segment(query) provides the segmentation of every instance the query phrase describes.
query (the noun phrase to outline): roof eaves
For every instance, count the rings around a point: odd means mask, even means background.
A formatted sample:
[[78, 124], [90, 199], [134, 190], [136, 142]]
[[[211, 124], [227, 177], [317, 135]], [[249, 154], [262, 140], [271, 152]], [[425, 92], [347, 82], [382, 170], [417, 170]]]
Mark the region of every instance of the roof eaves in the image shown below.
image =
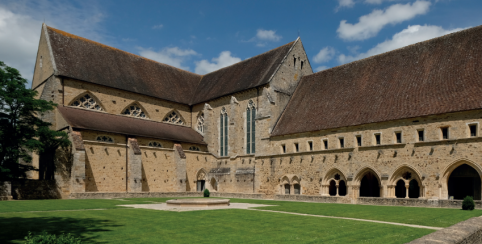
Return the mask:
[[268, 80], [267, 83], [271, 82], [271, 80], [272, 80], [274, 76], [281, 67], [281, 66], [284, 62], [288, 56], [288, 55], [292, 50], [298, 41], [299, 39], [300, 41], [300, 37], [298, 37], [293, 43], [289, 50], [288, 51], [285, 55], [284, 57], [278, 65], [278, 66], [271, 76]]
[[57, 75], [58, 75], [58, 72], [56, 64], [54, 54], [53, 56], [53, 51], [51, 45], [49, 33], [48, 34], [47, 28], [51, 28], [52, 27], [48, 27], [44, 22], [42, 25], [42, 27], [43, 31], [46, 38], [47, 44], [48, 47], [51, 60], [52, 66], [54, 70], [54, 74]]

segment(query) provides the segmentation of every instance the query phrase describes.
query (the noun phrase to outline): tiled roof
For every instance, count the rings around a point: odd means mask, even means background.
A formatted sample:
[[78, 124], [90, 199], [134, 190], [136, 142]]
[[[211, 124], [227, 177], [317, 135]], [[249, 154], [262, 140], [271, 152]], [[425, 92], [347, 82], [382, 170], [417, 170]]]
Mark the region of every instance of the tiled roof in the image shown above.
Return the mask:
[[51, 47], [57, 69], [56, 75], [67, 77], [159, 98], [184, 104], [192, 105], [266, 84], [292, 46], [293, 42], [230, 66], [202, 76], [145, 58], [52, 28], [47, 27]]
[[273, 131], [272, 136], [292, 134], [379, 122], [476, 109], [482, 109], [482, 26], [480, 26], [409, 46], [303, 77], [298, 87]]
[[136, 118], [132, 118], [125, 116], [108, 114], [103, 112], [91, 111], [83, 109], [69, 107], [57, 106], [60, 113], [70, 126], [74, 128], [81, 129], [122, 134], [132, 136], [138, 136], [150, 138], [154, 138], [182, 142], [186, 142], [198, 144], [206, 144], [203, 140], [202, 136], [190, 127], [182, 126]]

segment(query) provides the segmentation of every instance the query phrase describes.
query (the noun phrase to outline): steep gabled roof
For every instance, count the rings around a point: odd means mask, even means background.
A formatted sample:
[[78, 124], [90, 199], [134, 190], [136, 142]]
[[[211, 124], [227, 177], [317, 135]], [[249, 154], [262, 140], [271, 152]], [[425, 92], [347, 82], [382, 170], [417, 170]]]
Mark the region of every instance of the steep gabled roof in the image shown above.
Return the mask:
[[97, 84], [129, 91], [180, 103], [188, 104], [192, 98], [194, 91], [202, 76], [186, 71], [145, 58], [114, 48], [77, 36], [47, 26], [51, 46], [57, 70], [56, 75], [68, 77]]
[[114, 48], [46, 26], [57, 75], [142, 94], [183, 104], [191, 105], [263, 85], [268, 83], [270, 78], [276, 70], [295, 42], [292, 42], [262, 54], [202, 76], [167, 65]]
[[482, 26], [480, 26], [419, 43], [303, 77], [299, 85], [281, 118], [273, 131], [272, 136], [276, 136], [314, 131], [386, 121], [446, 113], [477, 109], [482, 108]]
[[272, 76], [296, 41], [294, 41], [264, 53], [232, 65], [210, 73], [203, 76], [202, 80], [197, 88], [191, 104], [195, 104], [203, 102], [226, 95], [231, 94], [252, 88], [267, 84]]
[[206, 144], [201, 135], [189, 127], [135, 118], [119, 115], [114, 115], [95, 111], [91, 111], [84, 109], [74, 108], [70, 107], [58, 106], [58, 110], [69, 125], [74, 128], [81, 129], [122, 134], [132, 136], [137, 136], [161, 139], [173, 141], [184, 142], [199, 144]]

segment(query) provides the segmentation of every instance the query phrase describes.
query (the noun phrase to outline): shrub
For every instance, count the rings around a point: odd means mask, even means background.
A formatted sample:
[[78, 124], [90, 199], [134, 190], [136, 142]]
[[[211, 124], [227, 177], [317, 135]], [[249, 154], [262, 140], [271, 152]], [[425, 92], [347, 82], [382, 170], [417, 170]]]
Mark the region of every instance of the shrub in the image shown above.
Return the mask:
[[470, 196], [466, 196], [463, 201], [462, 205], [462, 209], [465, 210], [474, 210], [475, 206], [475, 204], [472, 197]]
[[80, 238], [77, 238], [73, 236], [69, 233], [68, 235], [64, 233], [58, 236], [54, 234], [48, 234], [47, 232], [43, 231], [40, 235], [32, 236], [32, 232], [29, 232], [27, 237], [25, 237], [25, 244], [81, 244], [81, 242]]
[[204, 197], [209, 197], [210, 195], [210, 193], [208, 189], [205, 189], [203, 193], [204, 195]]

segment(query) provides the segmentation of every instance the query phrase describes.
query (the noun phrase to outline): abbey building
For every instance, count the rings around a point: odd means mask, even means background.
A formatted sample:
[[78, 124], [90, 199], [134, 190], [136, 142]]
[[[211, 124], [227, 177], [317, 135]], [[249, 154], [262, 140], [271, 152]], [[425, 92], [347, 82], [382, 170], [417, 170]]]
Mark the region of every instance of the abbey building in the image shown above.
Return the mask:
[[118, 193], [197, 192], [206, 188], [215, 193], [234, 193], [267, 198], [283, 199], [301, 196], [321, 197], [333, 202], [367, 202], [377, 199], [411, 198], [421, 200], [461, 199], [468, 195], [481, 200], [482, 140], [480, 124], [482, 115], [482, 27], [476, 27], [319, 72], [314, 74], [300, 39], [246, 60], [202, 76], [97, 43], [44, 25], [42, 29], [32, 87], [41, 99], [52, 101], [59, 105], [56, 110], [42, 116], [56, 129], [68, 132], [73, 146], [35, 156], [33, 164], [41, 170], [30, 174], [31, 179], [54, 180], [61, 197], [68, 198], [88, 194]]

